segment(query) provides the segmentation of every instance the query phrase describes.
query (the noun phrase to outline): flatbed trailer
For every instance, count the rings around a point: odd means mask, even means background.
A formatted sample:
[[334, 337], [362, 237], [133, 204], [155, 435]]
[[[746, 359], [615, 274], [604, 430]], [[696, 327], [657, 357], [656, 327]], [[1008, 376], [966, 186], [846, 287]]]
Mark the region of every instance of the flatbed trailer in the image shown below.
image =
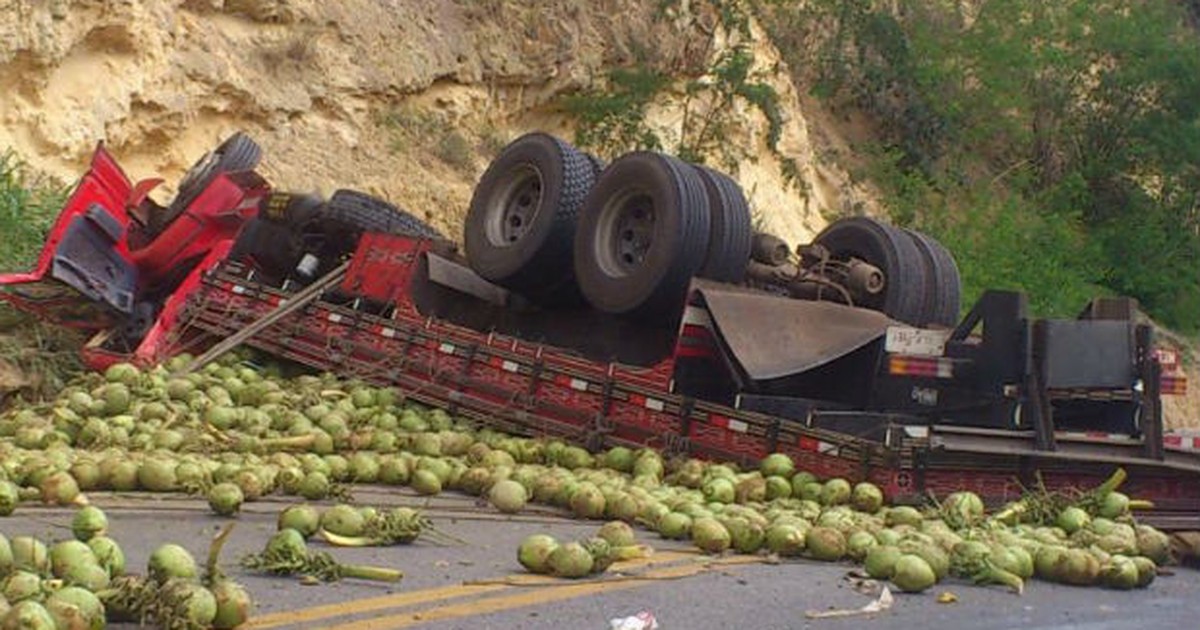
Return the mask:
[[[1096, 486], [1120, 466], [1129, 472], [1128, 493], [1153, 500], [1155, 507], [1145, 520], [1170, 529], [1200, 529], [1200, 458], [1195, 451], [1149, 442], [1150, 430], [1141, 436], [1052, 430], [1041, 437], [1037, 429], [1007, 429], [951, 425], [914, 414], [808, 406], [805, 418], [789, 418], [710, 401], [679, 393], [676, 366], [690, 354], [684, 333], [670, 353], [651, 365], [637, 366], [585, 358], [577, 351], [459, 325], [435, 315], [440, 304], [477, 300], [481, 284], [463, 267], [437, 253], [434, 240], [369, 233], [362, 238], [340, 289], [253, 336], [247, 343], [267, 353], [318, 369], [400, 390], [406, 398], [460, 415], [490, 427], [519, 434], [561, 438], [596, 449], [617, 445], [655, 447], [669, 454], [753, 464], [771, 452], [783, 452], [816, 475], [873, 481], [894, 501], [916, 503], [957, 490], [972, 490], [991, 502], [1010, 501], [1038, 483], [1052, 489]], [[253, 268], [227, 260], [203, 275], [201, 286], [182, 313], [173, 348], [197, 347], [237, 332], [286, 302], [294, 293], [290, 287], [260, 282]], [[1151, 419], [1161, 427], [1161, 415], [1149, 404]]]

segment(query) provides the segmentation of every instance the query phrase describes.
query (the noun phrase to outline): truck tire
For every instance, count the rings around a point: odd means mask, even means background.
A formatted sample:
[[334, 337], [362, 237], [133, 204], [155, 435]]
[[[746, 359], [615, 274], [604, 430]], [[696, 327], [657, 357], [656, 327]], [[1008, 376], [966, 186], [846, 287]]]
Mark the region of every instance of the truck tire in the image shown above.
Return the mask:
[[174, 200], [161, 212], [151, 216], [147, 230], [147, 234], [151, 239], [159, 234], [178, 218], [212, 182], [219, 174], [251, 170], [256, 168], [261, 158], [261, 148], [256, 142], [243, 132], [237, 132], [228, 138], [215, 149], [202, 157], [185, 173]]
[[572, 248], [579, 211], [596, 178], [594, 163], [583, 153], [556, 137], [543, 133], [529, 133], [510, 143], [488, 167], [474, 191], [464, 228], [464, 249], [471, 268], [483, 278], [532, 298], [545, 297], [545, 287], [565, 287], [573, 283]]
[[750, 257], [753, 230], [749, 208], [741, 187], [727, 175], [700, 165], [693, 165], [704, 183], [710, 208], [710, 234], [706, 259], [698, 275], [722, 282], [737, 284], [742, 282]]
[[919, 325], [952, 327], [957, 324], [961, 307], [961, 281], [959, 271], [953, 256], [940, 242], [924, 233], [906, 229], [907, 233], [920, 253], [924, 262], [927, 284], [923, 322]]
[[357, 235], [365, 231], [412, 236], [426, 238], [442, 238], [441, 234], [426, 222], [386, 201], [362, 192], [348, 189], [342, 189], [335, 192], [326, 204], [320, 217], [327, 226]]
[[601, 158], [589, 152], [585, 152], [585, 155], [591, 164], [596, 178], [598, 179], [600, 175], [609, 164]]
[[886, 285], [883, 291], [874, 299], [855, 305], [880, 311], [896, 320], [919, 326], [924, 318], [927, 282], [923, 257], [911, 238], [900, 229], [867, 217], [852, 217], [832, 223], [814, 239], [814, 243], [826, 247], [834, 260], [846, 260], [856, 257], [877, 267], [884, 273]]
[[291, 274], [304, 254], [304, 244], [297, 231], [290, 225], [284, 223], [269, 221], [262, 217], [255, 217], [246, 223], [240, 231], [229, 256], [232, 260], [245, 260], [270, 277], [280, 279]]
[[710, 209], [704, 182], [697, 170], [677, 158], [654, 152], [628, 153], [610, 164], [585, 200], [576, 234], [574, 258], [576, 276], [582, 294], [596, 308], [605, 312], [651, 318], [677, 315], [690, 281], [704, 263], [710, 234]]

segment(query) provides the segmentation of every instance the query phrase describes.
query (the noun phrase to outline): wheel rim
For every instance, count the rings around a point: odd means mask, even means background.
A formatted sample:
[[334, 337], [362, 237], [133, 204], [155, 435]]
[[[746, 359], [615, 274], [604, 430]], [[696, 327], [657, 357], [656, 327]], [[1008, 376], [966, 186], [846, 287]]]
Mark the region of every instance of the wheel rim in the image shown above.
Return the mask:
[[601, 208], [593, 251], [594, 259], [602, 271], [611, 277], [624, 277], [632, 274], [642, 266], [653, 247], [656, 215], [652, 197], [640, 191], [631, 191], [622, 195], [615, 196]]
[[542, 179], [537, 170], [529, 166], [522, 166], [509, 176], [507, 185], [497, 191], [487, 208], [488, 218], [485, 225], [486, 236], [490, 244], [496, 247], [509, 247], [519, 243], [533, 227], [542, 204], [544, 189]]

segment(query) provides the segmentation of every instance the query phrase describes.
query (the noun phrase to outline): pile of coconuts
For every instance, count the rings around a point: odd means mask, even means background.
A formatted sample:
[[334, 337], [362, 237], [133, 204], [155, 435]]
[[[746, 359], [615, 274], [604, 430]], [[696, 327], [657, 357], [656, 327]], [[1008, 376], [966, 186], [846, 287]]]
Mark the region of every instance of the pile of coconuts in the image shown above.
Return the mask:
[[1136, 521], [1131, 510], [1140, 505], [1119, 492], [1120, 479], [1074, 496], [1032, 495], [989, 515], [977, 495], [960, 491], [929, 507], [889, 506], [878, 486], [838, 478], [822, 479], [798, 469], [786, 454], [771, 454], [755, 470], [697, 459], [665, 460], [658, 451], [617, 446], [598, 454], [558, 440], [515, 437], [402, 401], [394, 390], [321, 374], [287, 379], [232, 352], [193, 374], [174, 375], [190, 358], [184, 354], [148, 371], [123, 363], [73, 382], [53, 401], [0, 414], [0, 513], [9, 513], [24, 500], [66, 506], [80, 501], [80, 493], [95, 490], [202, 493], [217, 514], [235, 516], [243, 503], [271, 494], [293, 495], [311, 501], [343, 497], [354, 483], [405, 486], [426, 497], [448, 490], [479, 496], [503, 513], [521, 512], [530, 503], [559, 507], [582, 519], [618, 520], [657, 532], [663, 538], [688, 541], [707, 553], [772, 554], [779, 557], [862, 563], [870, 574], [908, 592], [921, 592], [947, 577], [1020, 590], [1031, 576], [1068, 584], [1132, 588], [1146, 586], [1169, 556], [1166, 535]]
[[119, 544], [108, 535], [108, 519], [102, 510], [90, 505], [75, 513], [71, 525], [72, 538], [47, 542], [31, 536], [0, 537], [0, 627], [33, 630], [98, 630], [110, 622], [132, 621], [174, 630], [231, 629], [242, 625], [251, 615], [252, 603], [246, 589], [226, 577], [215, 567], [226, 532], [210, 548], [209, 562], [202, 574], [189, 550], [175, 544], [164, 544], [152, 552], [145, 575], [127, 574], [124, 554]]
[[633, 528], [625, 521], [610, 521], [601, 526], [593, 536], [578, 541], [562, 542], [547, 534], [534, 534], [527, 537], [520, 544], [517, 555], [518, 561], [528, 572], [566, 578], [579, 578], [602, 573], [615, 561], [645, 557], [652, 552], [648, 546], [638, 544]]

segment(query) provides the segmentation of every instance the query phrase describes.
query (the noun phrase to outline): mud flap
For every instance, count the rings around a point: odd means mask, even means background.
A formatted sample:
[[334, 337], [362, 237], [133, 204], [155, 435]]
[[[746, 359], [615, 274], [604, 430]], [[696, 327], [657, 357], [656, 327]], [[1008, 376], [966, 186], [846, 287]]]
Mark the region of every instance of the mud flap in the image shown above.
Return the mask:
[[124, 227], [98, 204], [93, 204], [84, 214], [77, 216], [71, 221], [54, 253], [51, 270], [52, 277], [72, 287], [88, 298], [103, 303], [124, 314], [130, 314], [133, 309], [137, 283], [137, 269], [115, 248], [124, 233]]

